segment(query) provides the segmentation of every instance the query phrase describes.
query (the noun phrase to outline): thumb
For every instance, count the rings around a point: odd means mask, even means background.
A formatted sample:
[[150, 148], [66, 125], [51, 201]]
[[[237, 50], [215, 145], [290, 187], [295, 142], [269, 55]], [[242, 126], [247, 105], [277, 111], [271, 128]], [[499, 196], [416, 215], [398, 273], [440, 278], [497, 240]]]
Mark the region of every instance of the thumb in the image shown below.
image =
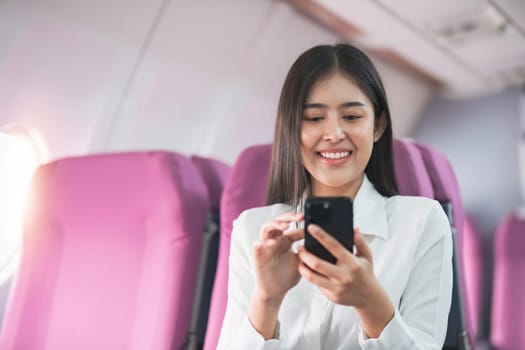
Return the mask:
[[366, 242], [364, 240], [361, 234], [360, 229], [356, 227], [354, 230], [354, 243], [356, 250], [355, 256], [361, 256], [363, 257], [370, 262], [372, 262], [372, 252], [370, 248]]

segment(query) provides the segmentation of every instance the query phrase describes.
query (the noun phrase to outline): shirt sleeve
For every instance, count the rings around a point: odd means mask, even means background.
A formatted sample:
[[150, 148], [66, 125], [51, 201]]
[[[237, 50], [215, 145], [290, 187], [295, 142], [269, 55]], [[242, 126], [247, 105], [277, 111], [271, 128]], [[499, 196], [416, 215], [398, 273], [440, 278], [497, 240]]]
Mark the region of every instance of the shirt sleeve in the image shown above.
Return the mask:
[[219, 340], [217, 349], [232, 349], [269, 350], [280, 349], [281, 340], [277, 339], [272, 339], [265, 341], [263, 337], [254, 328], [248, 318], [247, 312], [251, 294], [254, 287], [254, 280], [251, 269], [252, 264], [251, 260], [252, 248], [252, 243], [249, 239], [250, 235], [246, 230], [246, 222], [245, 217], [243, 214], [234, 222], [233, 226], [229, 262], [228, 295], [227, 307]]
[[399, 306], [395, 311], [394, 317], [383, 330], [379, 337], [375, 339], [369, 339], [360, 328], [359, 341], [361, 348], [366, 350], [401, 349], [411, 350], [416, 349], [441, 349], [446, 335], [448, 316], [451, 302], [452, 284], [452, 238], [449, 222], [439, 204], [435, 201], [423, 226], [422, 236], [417, 248], [408, 282]]

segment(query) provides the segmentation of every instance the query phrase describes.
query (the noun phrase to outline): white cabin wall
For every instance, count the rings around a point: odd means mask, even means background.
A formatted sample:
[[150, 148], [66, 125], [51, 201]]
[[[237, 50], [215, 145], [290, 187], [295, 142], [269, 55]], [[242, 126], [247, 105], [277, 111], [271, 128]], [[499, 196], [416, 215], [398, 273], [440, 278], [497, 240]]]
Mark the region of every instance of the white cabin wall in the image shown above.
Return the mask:
[[[44, 0], [37, 3], [25, 0], [0, 2], [0, 126], [9, 123], [20, 123], [38, 128], [48, 142], [52, 159], [89, 153], [141, 149], [169, 149], [183, 153], [213, 156], [231, 163], [242, 149], [249, 145], [272, 141], [276, 107], [281, 86], [288, 69], [298, 54], [314, 44], [337, 42], [338, 37], [295, 11], [284, 2], [266, 0], [184, 1], [108, 0], [103, 6], [89, 1]], [[396, 136], [410, 136], [421, 110], [433, 92], [431, 85], [380, 61], [376, 61], [389, 93]]]
[[394, 137], [399, 137], [412, 138], [416, 129], [422, 118], [425, 110], [428, 104], [434, 97], [436, 92], [436, 87], [428, 82], [419, 77], [409, 74], [405, 71], [399, 69], [381, 60], [372, 58], [382, 79], [387, 93], [392, 120]]
[[[105, 140], [97, 145], [102, 150], [169, 148], [187, 154], [197, 154], [214, 157], [232, 163], [243, 148], [250, 145], [272, 141], [275, 116], [280, 90], [288, 69], [300, 53], [313, 45], [336, 42], [338, 37], [298, 13], [285, 3], [273, 1], [248, 2], [241, 0], [229, 0], [228, 4], [212, 2], [206, 3], [207, 13], [201, 14], [202, 3], [180, 6], [181, 1], [173, 3], [167, 10], [138, 71], [129, 96], [115, 122], [113, 130], [106, 130]], [[375, 60], [382, 75], [391, 100], [395, 134], [401, 136], [411, 136], [422, 110], [434, 92], [432, 84], [405, 73], [381, 61]], [[184, 28], [194, 27], [190, 40]]]
[[135, 59], [160, 4], [160, 0], [140, 1], [113, 0], [104, 2], [104, 7], [88, 1], [47, 0], [38, 2], [21, 0], [0, 1], [0, 126], [10, 122], [32, 126], [40, 130], [49, 146], [51, 158], [88, 153], [93, 133], [98, 123], [111, 115], [132, 68]]
[[[104, 150], [168, 148], [187, 154], [198, 154], [212, 156], [232, 163], [239, 152], [248, 145], [271, 141], [279, 91], [287, 71], [299, 53], [315, 44], [334, 41], [334, 35], [319, 28], [297, 14], [285, 3], [270, 1], [249, 2], [241, 0], [228, 0], [228, 4], [206, 1], [206, 11], [202, 13], [203, 3], [175, 2], [169, 6], [141, 66], [137, 72], [135, 81], [120, 114], [116, 116], [115, 127], [106, 138], [106, 144], [101, 144]], [[190, 36], [186, 28], [193, 28]]]

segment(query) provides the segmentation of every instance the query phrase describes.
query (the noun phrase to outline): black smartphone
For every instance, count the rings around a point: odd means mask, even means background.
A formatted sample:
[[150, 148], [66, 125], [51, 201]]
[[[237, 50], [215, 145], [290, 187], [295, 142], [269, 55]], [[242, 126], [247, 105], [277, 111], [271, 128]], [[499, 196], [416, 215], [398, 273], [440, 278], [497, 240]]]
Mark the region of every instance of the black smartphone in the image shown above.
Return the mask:
[[312, 197], [307, 199], [304, 207], [305, 227], [305, 248], [310, 252], [323, 259], [332, 263], [336, 263], [336, 258], [313, 237], [309, 233], [307, 229], [309, 224], [316, 224], [333, 236], [345, 247], [351, 252], [353, 252], [353, 204], [351, 199], [347, 197]]

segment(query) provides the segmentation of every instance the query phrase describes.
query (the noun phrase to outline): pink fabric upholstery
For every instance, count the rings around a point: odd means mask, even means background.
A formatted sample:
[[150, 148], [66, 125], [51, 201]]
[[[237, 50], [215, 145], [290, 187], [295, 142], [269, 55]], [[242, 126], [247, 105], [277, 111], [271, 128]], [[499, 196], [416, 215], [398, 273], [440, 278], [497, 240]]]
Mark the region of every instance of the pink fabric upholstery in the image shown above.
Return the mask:
[[165, 152], [149, 152], [90, 156], [58, 160], [40, 168], [33, 181], [32, 208], [26, 220], [21, 264], [12, 289], [4, 324], [0, 338], [0, 348], [4, 350], [129, 349], [136, 350], [181, 348], [187, 335], [201, 240], [208, 210], [208, 204], [205, 186], [190, 160], [179, 155]]
[[430, 198], [434, 198], [434, 193], [427, 170], [420, 153], [415, 145], [407, 141], [395, 138], [393, 146], [394, 160], [394, 165], [399, 192], [401, 195], [418, 196], [422, 196]]
[[456, 230], [456, 234], [458, 239], [458, 247], [462, 249], [462, 235], [464, 224], [464, 218], [465, 214], [461, 198], [459, 186], [454, 172], [450, 163], [443, 154], [427, 145], [416, 143], [416, 147], [419, 149], [428, 172], [434, 191], [434, 198], [442, 202], [447, 201], [452, 203], [453, 211], [453, 224]]
[[193, 155], [191, 158], [192, 161], [198, 169], [206, 185], [208, 191], [211, 208], [213, 210], [218, 210], [220, 205], [220, 201], [224, 185], [225, 184], [230, 172], [230, 166], [218, 160], [206, 157]]
[[462, 256], [463, 260], [463, 269], [465, 285], [465, 292], [468, 314], [468, 323], [471, 327], [470, 330], [472, 335], [478, 334], [477, 330], [478, 322], [480, 317], [483, 285], [482, 274], [484, 269], [483, 264], [483, 242], [478, 231], [469, 217], [465, 215], [464, 219]]
[[250, 208], [264, 205], [266, 196], [268, 177], [271, 155], [271, 145], [260, 145], [247, 148], [241, 153], [233, 166], [221, 200], [221, 225], [219, 254], [213, 291], [204, 346], [204, 350], [212, 350], [216, 348], [225, 312], [227, 299], [228, 264], [232, 226], [233, 222], [243, 210]]
[[496, 232], [494, 248], [494, 272], [491, 329], [491, 343], [497, 350], [525, 349], [525, 280], [524, 276], [525, 266], [525, 219], [510, 214], [501, 224]]

